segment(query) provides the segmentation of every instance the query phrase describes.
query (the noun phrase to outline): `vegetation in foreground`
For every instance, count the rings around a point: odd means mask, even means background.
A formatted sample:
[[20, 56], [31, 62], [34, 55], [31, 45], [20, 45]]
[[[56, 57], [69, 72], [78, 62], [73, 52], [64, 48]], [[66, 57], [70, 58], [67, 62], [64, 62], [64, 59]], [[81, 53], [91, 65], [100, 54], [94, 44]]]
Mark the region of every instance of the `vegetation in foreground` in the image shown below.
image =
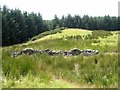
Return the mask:
[[[55, 34], [49, 38], [45, 38], [45, 37], [49, 37], [49, 35], [44, 37], [38, 40], [34, 41], [34, 43], [33, 44], [31, 40], [28, 44], [21, 44], [2, 48], [3, 54], [2, 59], [3, 77], [2, 86], [11, 88], [12, 87], [42, 87], [52, 87], [50, 88], [59, 87], [63, 88], [68, 87], [98, 87], [117, 87], [118, 85], [118, 55], [116, 54], [106, 54], [105, 56], [104, 52], [118, 52], [117, 41], [118, 37], [118, 32], [103, 31], [90, 31], [92, 32], [87, 31], [83, 35], [83, 31], [77, 33], [80, 33], [78, 34], [71, 35], [67, 36], [63, 33], [67, 30], [64, 30], [60, 33], [56, 33], [60, 35], [62, 34], [63, 36], [59, 38], [53, 36], [57, 34]], [[42, 54], [26, 55], [22, 55], [18, 57], [14, 58], [10, 56], [12, 52], [21, 50], [28, 47], [31, 48], [36, 49], [40, 49], [42, 50], [47, 48], [55, 50], [68, 50], [73, 48], [86, 49], [92, 49], [99, 50], [100, 54], [95, 56], [90, 56], [86, 57], [82, 56], [71, 56], [67, 57], [61, 56], [50, 56], [46, 54]], [[70, 30], [68, 31], [74, 33], [72, 32], [74, 31]], [[75, 33], [78, 30], [74, 30]]]

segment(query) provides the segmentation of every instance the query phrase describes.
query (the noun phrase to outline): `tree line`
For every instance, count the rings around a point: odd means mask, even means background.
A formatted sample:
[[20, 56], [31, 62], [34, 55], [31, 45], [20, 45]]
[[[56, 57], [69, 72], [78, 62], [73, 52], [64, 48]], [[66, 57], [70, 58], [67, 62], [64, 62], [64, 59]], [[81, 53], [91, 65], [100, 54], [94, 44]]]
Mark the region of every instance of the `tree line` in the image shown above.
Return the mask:
[[42, 19], [42, 15], [39, 13], [35, 13], [33, 12], [29, 13], [25, 11], [23, 13], [21, 10], [17, 9], [10, 9], [6, 6], [3, 6], [0, 10], [2, 13], [2, 45], [4, 46], [11, 45], [15, 44], [22, 43], [28, 40], [34, 36], [35, 36], [43, 32], [56, 29], [56, 28], [60, 28], [64, 27], [69, 28], [77, 28], [93, 30], [119, 30], [119, 26], [118, 23], [119, 17], [110, 17], [109, 15], [102, 17], [94, 17], [86, 15], [85, 15], [82, 17], [78, 15], [72, 16], [69, 13], [67, 16], [63, 16], [60, 18], [58, 18], [56, 14], [54, 17], [54, 19], [50, 20], [44, 20]]
[[32, 12], [33, 13], [23, 12], [22, 14], [21, 10], [17, 9], [13, 10], [14, 9], [9, 9], [5, 6], [3, 6], [2, 11], [2, 43], [3, 47], [5, 45], [9, 45], [21, 43], [28, 40], [28, 39], [34, 37], [32, 36], [38, 35], [38, 34], [43, 32], [47, 30], [48, 30], [47, 27], [47, 26], [44, 22], [40, 13], [37, 14]]
[[68, 16], [63, 16], [61, 17], [63, 18], [59, 19], [56, 14], [54, 18], [52, 21], [53, 26], [52, 24], [51, 27], [53, 29], [59, 27], [63, 27], [74, 28], [78, 28], [92, 30], [118, 30], [118, 17], [111, 17], [108, 15], [106, 15], [103, 17], [98, 16], [100, 17], [94, 17], [86, 15], [85, 15], [82, 17], [78, 15], [73, 16], [72, 17], [69, 13]]

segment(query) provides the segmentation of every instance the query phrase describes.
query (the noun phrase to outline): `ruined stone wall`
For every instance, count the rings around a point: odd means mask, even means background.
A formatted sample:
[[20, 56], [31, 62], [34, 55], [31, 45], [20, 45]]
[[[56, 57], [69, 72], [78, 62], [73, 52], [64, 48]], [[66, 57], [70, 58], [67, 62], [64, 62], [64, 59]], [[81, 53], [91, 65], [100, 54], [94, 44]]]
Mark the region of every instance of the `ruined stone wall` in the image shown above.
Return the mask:
[[49, 55], [53, 55], [51, 56], [55, 55], [59, 55], [70, 56], [83, 55], [84, 56], [95, 55], [99, 54], [99, 51], [97, 50], [92, 50], [88, 49], [86, 50], [82, 50], [75, 48], [72, 49], [67, 51], [68, 50], [59, 50], [57, 51], [49, 49], [41, 50], [35, 50], [32, 48], [24, 48], [26, 49], [16, 52], [14, 52], [10, 55], [13, 57], [17, 57], [17, 56], [25, 54], [28, 55], [37, 54], [35, 53], [41, 54], [45, 53]]

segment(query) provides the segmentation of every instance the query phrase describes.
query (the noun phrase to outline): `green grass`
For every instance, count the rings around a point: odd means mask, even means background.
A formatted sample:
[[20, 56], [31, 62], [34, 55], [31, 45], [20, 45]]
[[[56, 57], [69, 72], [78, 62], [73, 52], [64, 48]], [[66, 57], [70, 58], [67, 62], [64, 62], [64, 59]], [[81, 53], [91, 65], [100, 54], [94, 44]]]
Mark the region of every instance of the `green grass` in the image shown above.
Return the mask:
[[44, 32], [30, 39], [29, 41], [34, 41], [38, 39], [42, 38], [49, 35], [60, 33], [62, 33], [62, 30], [58, 29], [54, 29], [56, 30], [52, 30]]
[[[83, 35], [81, 36], [89, 34], [92, 32], [87, 30], [88, 31], [80, 29], [73, 30], [75, 29], [66, 29], [61, 31], [63, 33], [57, 33], [52, 35], [48, 35], [35, 41], [34, 42], [37, 42], [43, 40], [47, 40], [56, 39], [63, 38], [69, 36]], [[41, 35], [41, 34], [40, 33], [40, 35]], [[30, 41], [30, 43], [31, 43], [31, 42]], [[33, 42], [32, 42], [32, 43], [33, 43]]]
[[[114, 32], [102, 31], [104, 33], [100, 33], [100, 31], [94, 31], [94, 32], [86, 30], [72, 29], [66, 29], [68, 30], [63, 30], [62, 33], [58, 33], [51, 35], [49, 35], [34, 41], [29, 41], [28, 43], [24, 44], [20, 44], [12, 46], [2, 48], [3, 53], [2, 57], [3, 77], [3, 81], [2, 86], [5, 87], [17, 87], [21, 88], [24, 87], [41, 87], [62, 88], [66, 88], [89, 87], [116, 87], [118, 86], [117, 81], [118, 83], [118, 55], [114, 54], [110, 55], [111, 54], [105, 55], [104, 56], [104, 52], [107, 51], [111, 52], [118, 51], [118, 49], [117, 42], [118, 42], [117, 38], [118, 34], [115, 34], [118, 32]], [[61, 56], [50, 56], [46, 54], [43, 54], [25, 55], [18, 56], [17, 58], [12, 58], [10, 55], [12, 52], [21, 50], [28, 47], [31, 48], [36, 49], [40, 49], [42, 50], [48, 48], [55, 50], [68, 50], [73, 48], [86, 49], [92, 49], [99, 50], [100, 54], [99, 55], [86, 57], [80, 55], [78, 56], [71, 56], [67, 57]], [[93, 33], [97, 33], [95, 34], [93, 36]]]
[[19, 80], [13, 79], [15, 80], [9, 79], [4, 79], [3, 84], [3, 86], [9, 88], [9, 87], [14, 88], [24, 88], [22, 87], [27, 88], [67, 88], [78, 87], [80, 87], [72, 83], [70, 83], [61, 79], [62, 80], [58, 79], [59, 80], [55, 79], [51, 79], [46, 81], [46, 79], [45, 79], [39, 75], [35, 76], [33, 76], [33, 75], [29, 73], [29, 74], [23, 77], [19, 77], [21, 78]]

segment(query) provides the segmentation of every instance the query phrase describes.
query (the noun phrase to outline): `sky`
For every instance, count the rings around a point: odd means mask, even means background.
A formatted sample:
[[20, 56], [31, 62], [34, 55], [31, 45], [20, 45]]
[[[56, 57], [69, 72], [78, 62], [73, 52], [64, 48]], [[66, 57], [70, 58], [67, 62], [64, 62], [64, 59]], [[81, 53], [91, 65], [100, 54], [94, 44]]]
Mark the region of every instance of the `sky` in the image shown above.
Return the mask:
[[119, 0], [0, 0], [0, 4], [1, 6], [5, 5], [9, 8], [15, 9], [15, 8], [19, 9], [23, 11], [33, 12], [37, 13], [40, 12], [41, 16], [42, 14], [43, 19], [48, 20], [53, 19], [55, 14], [60, 18], [63, 15], [67, 16], [65, 15], [71, 14], [72, 16], [77, 15], [84, 16], [82, 15], [97, 16], [103, 16], [107, 15], [114, 16], [118, 16], [118, 4]]

